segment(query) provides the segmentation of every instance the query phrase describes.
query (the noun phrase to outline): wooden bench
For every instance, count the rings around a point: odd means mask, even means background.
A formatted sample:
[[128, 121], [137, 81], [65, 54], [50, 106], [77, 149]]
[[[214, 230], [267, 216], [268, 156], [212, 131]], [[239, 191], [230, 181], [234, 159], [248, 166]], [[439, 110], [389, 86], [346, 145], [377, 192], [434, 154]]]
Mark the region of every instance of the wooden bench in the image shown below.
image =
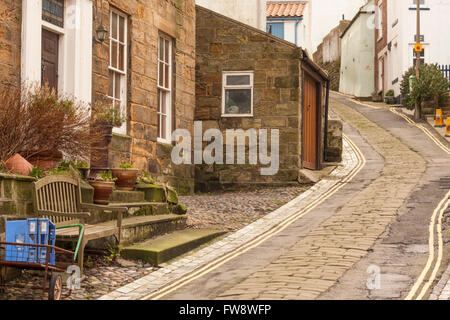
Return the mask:
[[[61, 175], [59, 176], [50, 176], [42, 179], [34, 183], [34, 190], [33, 194], [34, 208], [35, 216], [43, 218], [48, 218], [58, 227], [62, 227], [77, 224], [83, 224], [85, 233], [81, 234], [81, 228], [72, 228], [57, 230], [57, 239], [65, 241], [77, 241], [81, 235], [82, 239], [79, 251], [78, 261], [81, 272], [83, 273], [84, 249], [86, 245], [89, 241], [114, 236], [120, 245], [123, 214], [129, 210], [125, 207], [103, 206], [92, 204], [86, 204], [82, 203], [80, 179]], [[97, 211], [117, 213], [117, 226], [102, 226], [90, 225], [86, 223], [87, 219], [92, 216], [92, 211], [99, 212]]]

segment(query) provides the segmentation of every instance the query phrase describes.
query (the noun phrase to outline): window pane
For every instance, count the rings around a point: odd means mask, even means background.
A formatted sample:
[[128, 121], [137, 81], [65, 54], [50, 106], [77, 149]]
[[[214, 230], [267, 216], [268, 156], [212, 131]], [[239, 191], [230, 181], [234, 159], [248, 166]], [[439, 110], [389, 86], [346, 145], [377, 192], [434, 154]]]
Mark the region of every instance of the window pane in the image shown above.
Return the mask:
[[159, 82], [158, 82], [161, 87], [164, 86], [164, 65], [165, 67], [164, 63], [160, 62], [159, 65]]
[[109, 71], [109, 83], [108, 96], [113, 97], [114, 97], [114, 73], [113, 71]]
[[112, 14], [111, 35], [112, 38], [117, 39], [117, 27], [118, 29], [117, 22], [117, 14], [113, 12]]
[[163, 91], [161, 91], [161, 98], [160, 113], [162, 114], [166, 114], [167, 112], [166, 113], [167, 99], [167, 94]]
[[125, 59], [124, 50], [124, 45], [120, 44], [119, 47], [119, 69], [122, 71], [126, 71], [124, 70], [125, 62], [124, 64]]
[[250, 75], [239, 75], [233, 76], [229, 75], [231, 76], [227, 76], [227, 85], [250, 85]]
[[170, 62], [169, 58], [170, 48], [170, 42], [167, 40], [163, 41], [165, 42], [165, 62], [169, 63]]
[[164, 59], [164, 40], [165, 39], [161, 38], [159, 40], [159, 59], [163, 61]]
[[125, 40], [125, 21], [124, 17], [119, 16], [119, 38], [120, 42], [124, 42]]
[[121, 96], [121, 75], [119, 73], [115, 73], [115, 98], [119, 99], [123, 98]]
[[167, 137], [167, 125], [166, 127], [167, 117], [164, 115], [162, 115], [161, 118], [161, 138], [166, 139]]
[[225, 114], [251, 114], [251, 89], [235, 90], [231, 90], [227, 89], [225, 92]]
[[117, 52], [118, 48], [117, 47], [117, 43], [113, 41], [111, 41], [111, 53], [110, 64], [113, 68], [117, 68], [117, 61], [118, 57], [117, 56]]
[[168, 65], [164, 65], [165, 71], [165, 88], [170, 89], [170, 82], [169, 84], [170, 78], [169, 72], [170, 66]]

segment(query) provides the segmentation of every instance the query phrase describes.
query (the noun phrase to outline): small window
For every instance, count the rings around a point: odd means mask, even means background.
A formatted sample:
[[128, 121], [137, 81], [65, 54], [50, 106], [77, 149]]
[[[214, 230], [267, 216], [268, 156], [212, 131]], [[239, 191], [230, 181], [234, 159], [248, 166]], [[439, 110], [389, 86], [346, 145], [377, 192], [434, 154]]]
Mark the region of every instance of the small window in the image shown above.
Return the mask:
[[158, 50], [158, 81], [157, 85], [158, 89], [158, 141], [164, 143], [171, 143], [172, 119], [172, 44], [173, 40], [167, 36], [162, 35], [159, 37]]
[[42, 20], [43, 20], [61, 28], [64, 28], [64, 0], [43, 0], [42, 5]]
[[254, 75], [253, 72], [227, 72], [223, 74], [223, 90], [222, 113], [224, 117], [240, 117], [253, 116], [253, 79]]
[[[126, 99], [127, 89], [127, 71], [127, 18], [115, 10], [111, 10], [110, 15], [110, 46], [109, 79], [109, 85], [108, 96], [112, 101], [114, 107], [124, 116], [126, 116], [126, 107], [127, 103]], [[126, 124], [124, 123], [121, 128], [115, 128], [115, 132], [126, 134]]]

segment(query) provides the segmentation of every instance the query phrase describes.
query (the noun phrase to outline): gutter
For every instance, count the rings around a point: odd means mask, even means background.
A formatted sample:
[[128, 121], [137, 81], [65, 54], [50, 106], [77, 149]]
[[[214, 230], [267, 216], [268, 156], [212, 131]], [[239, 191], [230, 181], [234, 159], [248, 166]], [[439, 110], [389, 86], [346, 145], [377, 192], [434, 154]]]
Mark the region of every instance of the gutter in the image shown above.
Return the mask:
[[296, 20], [295, 27], [295, 45], [299, 46], [298, 45], [298, 26], [299, 24], [302, 20], [302, 18], [300, 18]]

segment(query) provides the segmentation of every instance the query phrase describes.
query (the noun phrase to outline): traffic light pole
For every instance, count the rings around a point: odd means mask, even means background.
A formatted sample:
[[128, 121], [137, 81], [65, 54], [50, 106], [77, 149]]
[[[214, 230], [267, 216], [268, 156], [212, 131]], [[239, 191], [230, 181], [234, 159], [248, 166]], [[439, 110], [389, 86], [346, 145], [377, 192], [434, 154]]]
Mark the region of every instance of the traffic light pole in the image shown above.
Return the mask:
[[[420, 0], [416, 0], [417, 4], [417, 26], [416, 39], [416, 43], [419, 44], [421, 43], [420, 35], [421, 31], [421, 19], [420, 4]], [[415, 64], [416, 72], [416, 79], [418, 80], [420, 77], [420, 62], [421, 54], [420, 50], [415, 52], [416, 56], [416, 66]], [[421, 107], [418, 101], [416, 101], [415, 110], [415, 120], [419, 120], [421, 117]]]

